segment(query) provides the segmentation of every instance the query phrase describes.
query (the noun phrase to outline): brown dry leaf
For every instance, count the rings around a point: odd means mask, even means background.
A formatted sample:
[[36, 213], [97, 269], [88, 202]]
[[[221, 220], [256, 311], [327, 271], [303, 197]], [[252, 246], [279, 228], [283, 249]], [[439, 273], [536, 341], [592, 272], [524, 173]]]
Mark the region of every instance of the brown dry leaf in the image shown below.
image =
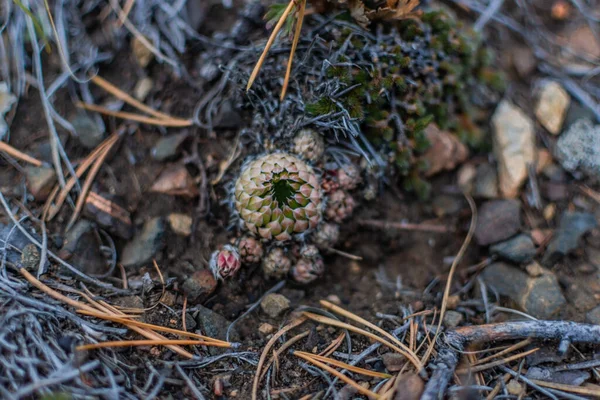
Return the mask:
[[358, 24], [365, 28], [370, 24], [370, 19], [367, 17], [366, 12], [367, 10], [364, 4], [361, 0], [349, 0], [348, 4], [351, 15]]
[[377, 10], [369, 10], [366, 14], [370, 20], [387, 19], [392, 19], [399, 20], [413, 18], [417, 18], [420, 13], [412, 11], [420, 4], [420, 0], [387, 0], [387, 6], [378, 8]]
[[468, 148], [454, 135], [449, 132], [440, 130], [435, 124], [431, 124], [426, 128], [425, 133], [431, 145], [423, 157], [429, 164], [429, 168], [426, 173], [426, 176], [432, 176], [444, 170], [451, 170], [466, 160], [468, 156]]
[[185, 166], [179, 164], [168, 166], [162, 173], [161, 173], [150, 189], [151, 192], [161, 193], [175, 196], [196, 197], [199, 193], [197, 186]]

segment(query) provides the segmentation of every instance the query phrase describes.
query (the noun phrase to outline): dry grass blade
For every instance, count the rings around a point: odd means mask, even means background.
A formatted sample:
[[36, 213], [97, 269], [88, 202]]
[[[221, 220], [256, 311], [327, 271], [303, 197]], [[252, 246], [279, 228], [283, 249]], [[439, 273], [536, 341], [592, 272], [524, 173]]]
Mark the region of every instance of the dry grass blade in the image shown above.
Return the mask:
[[379, 395], [363, 387], [348, 377], [338, 371], [319, 361], [311, 357], [305, 355], [306, 353], [295, 352], [294, 355], [305, 360], [312, 364], [313, 364], [335, 376], [346, 383], [346, 384], [350, 385], [360, 393], [367, 396], [371, 397], [375, 399], [379, 399], [381, 397]]
[[385, 379], [391, 378], [392, 375], [369, 370], [351, 365], [331, 358], [310, 353], [306, 352], [299, 351], [295, 351], [294, 354], [299, 355], [301, 354], [319, 361], [356, 373], [367, 376], [375, 377]]
[[169, 120], [174, 119], [178, 119], [180, 118], [175, 118], [169, 115], [156, 110], [142, 103], [123, 91], [104, 79], [98, 76], [91, 77], [92, 82], [99, 86], [107, 92], [119, 99], [125, 102], [143, 112], [153, 116], [154, 118]]
[[473, 373], [482, 371], [501, 365], [520, 359], [536, 352], [540, 349], [539, 348], [535, 348], [528, 351], [523, 352], [506, 358], [494, 361], [489, 363], [467, 368], [457, 369], [456, 372], [457, 374], [468, 373]]
[[272, 46], [278, 33], [283, 26], [287, 18], [291, 12], [295, 4], [295, 0], [290, 0], [290, 2], [284, 12], [283, 12], [267, 42], [263, 51], [259, 59], [250, 76], [246, 89], [248, 91], [252, 86], [266, 58], [267, 54]]
[[41, 161], [18, 150], [4, 142], [0, 140], [0, 152], [4, 152], [13, 157], [33, 165], [37, 167], [41, 167], [43, 165], [42, 161]]
[[483, 364], [494, 359], [505, 355], [511, 353], [524, 347], [528, 345], [532, 342], [529, 338], [522, 341], [499, 352], [484, 358], [478, 360], [476, 363], [472, 364], [472, 366], [475, 366]]
[[192, 125], [194, 121], [174, 118], [165, 119], [149, 117], [133, 113], [110, 110], [104, 107], [80, 102], [76, 105], [81, 108], [117, 118], [133, 121], [150, 125], [169, 127], [188, 127]]
[[82, 351], [87, 350], [91, 350], [103, 348], [131, 347], [136, 346], [149, 346], [158, 345], [162, 346], [175, 345], [190, 345], [201, 346], [224, 347], [230, 347], [223, 344], [207, 341], [176, 339], [168, 339], [166, 340], [139, 340], [117, 341], [102, 342], [98, 343], [82, 345], [76, 347], [76, 350]]
[[424, 374], [425, 372], [421, 363], [417, 357], [412, 352], [405, 350], [407, 349], [404, 344], [401, 348], [374, 334], [365, 330], [343, 322], [330, 318], [307, 312], [303, 312], [303, 315], [317, 322], [345, 329], [362, 335], [370, 338], [384, 345], [405, 356], [415, 367], [420, 374]]
[[161, 332], [165, 332], [187, 337], [191, 337], [211, 342], [225, 344], [231, 347], [231, 343], [198, 334], [193, 333], [180, 330], [142, 322], [134, 320], [128, 319], [121, 315], [109, 315], [94, 310], [90, 311], [77, 311], [81, 314], [124, 324], [150, 329]]
[[329, 357], [341, 344], [344, 338], [345, 334], [342, 332], [331, 344], [320, 353], [318, 354], [321, 356]]
[[540, 386], [572, 393], [580, 394], [594, 397], [596, 398], [600, 398], [600, 390], [595, 388], [575, 386], [566, 384], [557, 383], [538, 380], [534, 379], [529, 379], [533, 383]]
[[475, 203], [472, 197], [465, 193], [465, 197], [471, 209], [471, 221], [468, 233], [451, 266], [446, 284], [443, 297], [441, 309], [435, 334], [432, 343], [427, 350], [421, 361], [425, 364], [431, 355], [434, 349], [436, 341], [440, 334], [441, 327], [447, 306], [448, 300], [450, 293], [453, 277], [457, 267], [465, 253], [467, 248], [471, 241], [474, 234], [477, 223], [477, 211]]
[[270, 352], [270, 350], [277, 340], [284, 334], [290, 330], [300, 325], [306, 321], [307, 317], [300, 317], [290, 323], [281, 329], [276, 333], [273, 336], [265, 346], [262, 353], [258, 363], [253, 383], [252, 392], [252, 400], [257, 400], [258, 396], [258, 390], [261, 374], [262, 368], [265, 362], [266, 358]]
[[310, 331], [305, 331], [291, 338], [282, 345], [269, 360], [266, 365], [260, 376], [260, 380], [262, 380], [266, 374], [271, 364], [284, 352], [297, 342], [310, 334]]
[[383, 336], [387, 338], [404, 350], [407, 353], [411, 355], [410, 359], [418, 360], [418, 358], [411, 349], [395, 337], [393, 335], [372, 323], [336, 305], [325, 300], [321, 300], [320, 303], [323, 307], [328, 309], [351, 320], [363, 325], [377, 332]]
[[66, 230], [67, 232], [70, 229], [77, 219], [82, 210], [86, 200], [89, 191], [95, 178], [106, 158], [118, 140], [119, 136], [116, 134], [116, 139], [111, 141], [102, 151], [94, 162], [89, 173], [88, 174], [76, 203], [75, 209], [67, 225]]
[[295, 32], [289, 57], [285, 76], [280, 97], [280, 101], [284, 99], [286, 94], [290, 78], [293, 62], [294, 57], [301, 33], [301, 30], [305, 14], [306, 0], [300, 0], [300, 6], [297, 19]]

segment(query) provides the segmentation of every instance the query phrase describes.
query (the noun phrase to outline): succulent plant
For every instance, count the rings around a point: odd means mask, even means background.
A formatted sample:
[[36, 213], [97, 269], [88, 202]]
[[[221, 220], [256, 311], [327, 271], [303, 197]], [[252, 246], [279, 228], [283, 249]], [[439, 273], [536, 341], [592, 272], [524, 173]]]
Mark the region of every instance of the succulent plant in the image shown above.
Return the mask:
[[264, 258], [262, 262], [262, 269], [264, 273], [267, 278], [277, 279], [281, 279], [286, 277], [291, 269], [292, 263], [291, 259], [287, 256], [285, 250], [279, 247], [273, 247], [267, 254]]
[[355, 202], [352, 196], [348, 193], [342, 190], [336, 190], [329, 195], [329, 200], [327, 204], [326, 213], [327, 218], [335, 222], [340, 223], [347, 218], [352, 214], [355, 206]]
[[241, 257], [243, 263], [251, 264], [258, 263], [262, 259], [264, 252], [263, 247], [261, 242], [255, 238], [250, 236], [243, 236], [238, 243], [238, 250]]
[[209, 265], [212, 272], [215, 278], [223, 280], [223, 279], [231, 277], [237, 273], [241, 266], [241, 258], [236, 248], [231, 245], [224, 245], [221, 249], [214, 252], [212, 254]]
[[318, 179], [312, 168], [300, 159], [287, 153], [271, 153], [254, 160], [244, 166], [240, 176], [235, 183], [234, 195], [235, 199], [235, 207], [247, 229], [265, 239], [274, 239], [280, 241], [290, 240], [294, 234], [303, 234], [316, 227], [322, 218], [322, 198]]
[[292, 270], [292, 276], [295, 281], [299, 283], [306, 284], [310, 283], [317, 279], [318, 277], [322, 276], [325, 270], [323, 260], [319, 254], [317, 256], [310, 258], [301, 257], [298, 261], [294, 266]]
[[325, 144], [321, 135], [313, 129], [301, 129], [296, 135], [293, 142], [293, 152], [305, 159], [316, 163], [323, 155], [325, 148]]
[[340, 188], [346, 190], [351, 190], [355, 189], [362, 181], [361, 171], [357, 165], [353, 164], [347, 164], [338, 170], [338, 180]]
[[308, 244], [303, 246], [300, 250], [300, 256], [304, 258], [311, 259], [318, 257], [320, 257], [320, 254], [318, 249], [316, 245]]
[[326, 222], [319, 225], [317, 229], [312, 238], [313, 243], [319, 248], [323, 249], [327, 249], [333, 247], [337, 242], [339, 238], [339, 229], [340, 229], [338, 224]]

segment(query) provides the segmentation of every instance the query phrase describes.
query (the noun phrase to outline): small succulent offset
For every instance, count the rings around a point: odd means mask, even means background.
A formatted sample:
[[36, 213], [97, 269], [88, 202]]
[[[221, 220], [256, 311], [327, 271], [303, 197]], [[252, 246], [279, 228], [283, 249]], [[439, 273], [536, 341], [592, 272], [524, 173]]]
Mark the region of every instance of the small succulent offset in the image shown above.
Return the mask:
[[313, 129], [301, 129], [296, 135], [293, 142], [293, 151], [303, 158], [312, 162], [317, 162], [322, 156], [325, 150], [325, 143], [321, 135]]
[[292, 276], [295, 281], [302, 284], [307, 284], [312, 282], [318, 278], [318, 277], [322, 276], [325, 270], [323, 259], [319, 256], [311, 258], [307, 258], [301, 257], [298, 261], [294, 266], [292, 270]]
[[338, 241], [340, 232], [340, 228], [338, 224], [326, 222], [321, 224], [317, 229], [315, 233], [312, 238], [313, 243], [320, 249], [328, 249], [333, 247]]
[[301, 235], [317, 227], [322, 217], [322, 196], [319, 186], [319, 180], [311, 167], [300, 159], [287, 153], [281, 152], [268, 154], [253, 160], [243, 167], [241, 174], [235, 183], [234, 196], [235, 207], [246, 228], [251, 232], [266, 240], [288, 241], [295, 235]]
[[262, 268], [263, 272], [267, 278], [272, 279], [281, 279], [285, 278], [288, 274], [291, 268], [292, 264], [291, 260], [286, 253], [285, 250], [280, 247], [273, 247], [268, 253], [262, 262]]
[[329, 200], [327, 205], [326, 214], [327, 218], [335, 222], [340, 223], [352, 215], [355, 207], [355, 202], [352, 196], [348, 192], [341, 190], [336, 190], [329, 195]]
[[209, 265], [211, 270], [216, 278], [222, 280], [234, 276], [241, 267], [241, 259], [236, 247], [229, 245], [224, 245], [221, 249], [212, 253], [211, 259]]
[[243, 236], [238, 243], [238, 250], [241, 257], [243, 263], [252, 264], [258, 263], [262, 259], [264, 252], [263, 247], [261, 242], [255, 238], [250, 236]]

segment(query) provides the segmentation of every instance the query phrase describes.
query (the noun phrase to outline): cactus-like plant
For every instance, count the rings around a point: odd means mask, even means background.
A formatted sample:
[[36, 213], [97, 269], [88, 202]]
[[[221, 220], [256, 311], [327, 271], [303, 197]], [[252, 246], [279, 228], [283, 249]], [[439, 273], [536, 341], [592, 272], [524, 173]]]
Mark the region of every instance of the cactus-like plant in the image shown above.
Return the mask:
[[237, 273], [241, 266], [241, 259], [236, 247], [229, 245], [224, 245], [221, 249], [212, 253], [211, 259], [209, 265], [212, 272], [215, 278], [223, 280], [223, 279], [231, 277]]
[[313, 243], [320, 249], [327, 249], [333, 247], [337, 242], [339, 238], [339, 225], [334, 223], [321, 223], [312, 238]]
[[252, 264], [260, 262], [263, 256], [264, 250], [261, 242], [255, 238], [250, 236], [243, 236], [238, 243], [238, 250], [243, 263]]
[[325, 144], [323, 139], [319, 133], [311, 129], [301, 129], [296, 135], [293, 142], [293, 151], [305, 159], [316, 163], [322, 156], [325, 150]]
[[344, 220], [348, 218], [352, 214], [355, 207], [355, 202], [352, 196], [348, 193], [342, 190], [338, 190], [333, 192], [329, 195], [329, 200], [327, 205], [326, 214], [327, 218], [335, 222], [340, 223]]
[[267, 278], [276, 279], [281, 279], [286, 277], [291, 269], [292, 263], [291, 259], [287, 256], [285, 250], [279, 247], [273, 247], [267, 254], [264, 258], [262, 262], [262, 268], [263, 272]]
[[278, 241], [290, 240], [294, 234], [303, 234], [316, 227], [322, 218], [322, 198], [318, 179], [312, 168], [300, 159], [284, 152], [267, 154], [245, 165], [235, 184], [234, 194], [235, 200], [235, 207], [247, 229], [265, 239], [274, 239]]

